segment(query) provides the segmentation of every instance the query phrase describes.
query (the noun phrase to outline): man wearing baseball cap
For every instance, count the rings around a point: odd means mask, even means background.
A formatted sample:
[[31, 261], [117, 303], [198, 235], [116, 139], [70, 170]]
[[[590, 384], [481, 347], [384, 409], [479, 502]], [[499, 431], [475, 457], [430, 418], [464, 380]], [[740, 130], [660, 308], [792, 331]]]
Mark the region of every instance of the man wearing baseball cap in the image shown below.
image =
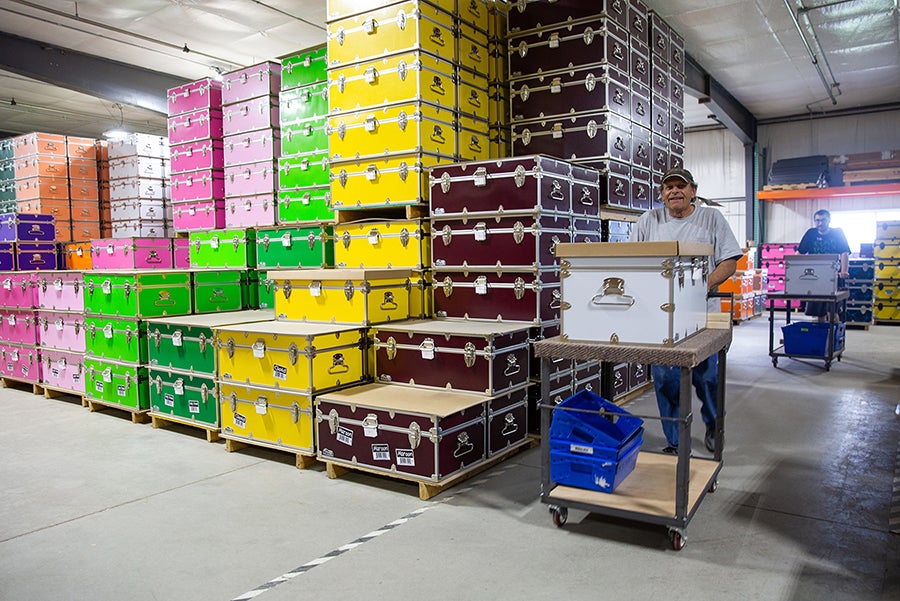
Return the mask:
[[[742, 251], [724, 216], [716, 209], [701, 206], [696, 200], [697, 184], [689, 170], [675, 167], [664, 173], [660, 192], [665, 206], [648, 211], [641, 215], [631, 235], [631, 241], [680, 241], [708, 243], [714, 247], [714, 255], [709, 258], [714, 267], [708, 277], [708, 290], [713, 292], [736, 271], [736, 262], [742, 255]], [[652, 365], [651, 370], [661, 417], [676, 419], [662, 421], [662, 426], [668, 445], [662, 452], [677, 454], [680, 381], [679, 367]], [[715, 452], [715, 438], [718, 372], [718, 355], [714, 354], [692, 369], [692, 383], [701, 402], [701, 416], [706, 426], [705, 445], [709, 452]], [[717, 299], [710, 299], [710, 310], [719, 311]]]

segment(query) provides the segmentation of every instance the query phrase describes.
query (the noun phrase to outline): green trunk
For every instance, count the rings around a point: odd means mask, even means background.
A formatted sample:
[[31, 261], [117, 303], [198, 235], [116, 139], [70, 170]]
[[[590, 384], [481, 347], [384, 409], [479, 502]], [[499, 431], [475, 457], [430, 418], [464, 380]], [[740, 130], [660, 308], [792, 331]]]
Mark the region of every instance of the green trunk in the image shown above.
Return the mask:
[[334, 257], [333, 226], [313, 226], [297, 228], [283, 228], [260, 230], [257, 237], [257, 249], [258, 267], [265, 268], [334, 267]]
[[323, 82], [296, 89], [280, 92], [280, 120], [283, 125], [292, 124], [309, 119], [324, 117], [328, 115], [328, 98], [327, 94], [328, 82]]
[[[281, 128], [282, 135], [281, 140], [281, 157], [295, 157], [307, 155], [323, 155], [328, 160], [328, 139], [325, 117], [318, 117], [301, 122], [289, 123], [285, 122]], [[282, 184], [282, 188], [288, 187]]]
[[201, 374], [182, 373], [177, 371], [151, 368], [149, 372], [149, 383], [150, 405], [152, 413], [180, 418], [184, 420], [218, 428], [219, 427], [218, 402], [214, 378]]
[[256, 264], [256, 254], [255, 231], [251, 229], [233, 229], [212, 231], [194, 232], [190, 233], [190, 262], [192, 268], [220, 268], [241, 269], [254, 268]]
[[136, 319], [124, 319], [105, 317], [93, 317], [87, 316], [85, 321], [86, 355], [91, 357], [137, 364], [147, 363], [147, 351], [146, 338], [147, 332], [146, 323]]
[[150, 406], [149, 397], [148, 372], [147, 368], [134, 365], [122, 364], [86, 357], [85, 362], [86, 382], [85, 380], [86, 396], [90, 399], [113, 405], [117, 405], [132, 411], [139, 411], [148, 410]]
[[258, 298], [258, 305], [260, 309], [274, 309], [274, 280], [270, 279], [268, 274], [271, 272], [259, 271], [259, 278], [256, 282], [256, 286]]
[[192, 310], [191, 293], [191, 273], [184, 271], [131, 272], [113, 272], [91, 271], [85, 273], [85, 315], [96, 315], [143, 318], [190, 314]]
[[212, 270], [194, 272], [193, 297], [195, 312], [199, 314], [243, 310], [251, 308], [252, 299], [249, 284], [248, 270]]
[[281, 86], [282, 90], [288, 90], [295, 87], [304, 86], [326, 80], [327, 56], [327, 46], [321, 46], [314, 49], [301, 51], [294, 55], [282, 59], [282, 73]]
[[214, 375], [216, 371], [213, 332], [211, 327], [203, 326], [180, 325], [157, 322], [148, 322], [147, 327], [148, 364], [152, 367], [165, 367]]
[[277, 220], [280, 225], [321, 222], [331, 223], [336, 219], [331, 204], [330, 184], [312, 188], [280, 191], [277, 212]]

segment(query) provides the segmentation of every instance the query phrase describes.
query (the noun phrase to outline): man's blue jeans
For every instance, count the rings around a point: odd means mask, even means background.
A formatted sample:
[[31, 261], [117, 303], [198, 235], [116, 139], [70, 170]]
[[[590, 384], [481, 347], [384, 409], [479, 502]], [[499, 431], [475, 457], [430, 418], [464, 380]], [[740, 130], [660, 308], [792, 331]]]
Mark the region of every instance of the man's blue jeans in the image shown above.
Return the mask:
[[[651, 369], [660, 415], [664, 418], [675, 418], [676, 421], [662, 420], [662, 426], [668, 445], [678, 447], [679, 425], [677, 418], [679, 417], [680, 367], [652, 365]], [[701, 417], [707, 429], [715, 427], [717, 397], [718, 375], [718, 354], [713, 354], [694, 368], [692, 372], [692, 383], [701, 402]]]

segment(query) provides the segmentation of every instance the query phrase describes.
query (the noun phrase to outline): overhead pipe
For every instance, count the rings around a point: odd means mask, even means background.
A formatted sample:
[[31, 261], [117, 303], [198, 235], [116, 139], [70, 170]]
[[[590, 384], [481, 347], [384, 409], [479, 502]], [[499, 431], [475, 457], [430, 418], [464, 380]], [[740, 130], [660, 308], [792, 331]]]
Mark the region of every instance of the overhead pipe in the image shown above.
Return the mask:
[[801, 0], [800, 7], [797, 12], [804, 17], [815, 42], [819, 53], [823, 60], [830, 76], [833, 86], [837, 91], [837, 95], [841, 95], [840, 85], [837, 81], [826, 55], [825, 51], [817, 34], [813, 23], [810, 18], [808, 13], [812, 11], [843, 4], [854, 1], [855, 0], [839, 0], [820, 5], [808, 7], [803, 4], [803, 0]]
[[831, 101], [832, 105], [836, 105], [837, 101], [832, 90], [831, 86], [827, 81], [825, 76], [818, 62], [818, 60], [813, 50], [804, 34], [796, 13], [788, 0], [783, 0], [797, 31], [800, 36], [802, 41], [826, 91]]

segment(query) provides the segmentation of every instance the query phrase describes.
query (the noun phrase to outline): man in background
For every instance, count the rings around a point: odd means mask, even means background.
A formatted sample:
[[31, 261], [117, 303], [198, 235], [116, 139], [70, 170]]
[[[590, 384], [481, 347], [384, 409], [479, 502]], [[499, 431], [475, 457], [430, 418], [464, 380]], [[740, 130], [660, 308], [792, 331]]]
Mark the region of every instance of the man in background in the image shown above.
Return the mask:
[[[800, 254], [840, 254], [840, 262], [839, 283], [849, 275], [849, 267], [848, 267], [850, 248], [844, 232], [839, 228], [830, 228], [830, 212], [824, 209], [820, 209], [814, 213], [814, 227], [807, 230], [800, 242], [798, 250]], [[806, 302], [804, 309], [806, 315], [816, 317], [821, 323], [830, 320], [829, 310], [829, 303], [821, 302]]]

